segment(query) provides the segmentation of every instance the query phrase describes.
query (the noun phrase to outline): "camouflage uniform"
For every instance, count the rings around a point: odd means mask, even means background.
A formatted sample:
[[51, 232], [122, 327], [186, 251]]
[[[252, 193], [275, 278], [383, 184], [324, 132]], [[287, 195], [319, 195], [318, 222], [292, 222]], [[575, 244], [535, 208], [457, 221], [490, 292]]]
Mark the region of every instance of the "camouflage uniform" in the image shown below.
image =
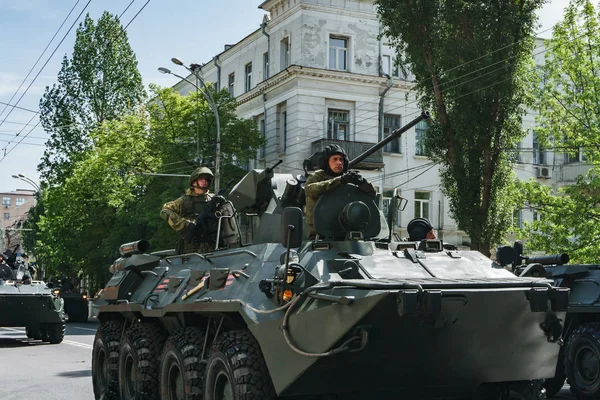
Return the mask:
[[205, 177], [210, 182], [214, 176], [211, 170], [206, 167], [199, 167], [191, 174], [189, 182], [191, 187], [185, 191], [184, 195], [173, 201], [165, 203], [160, 213], [161, 218], [167, 221], [172, 228], [180, 233], [180, 238], [175, 246], [178, 254], [193, 252], [206, 252], [214, 249], [217, 241], [216, 235], [217, 229], [217, 224], [215, 220], [209, 218], [205, 226], [195, 228], [200, 231], [200, 238], [197, 233], [190, 241], [186, 240], [187, 229], [189, 225], [196, 222], [196, 217], [208, 210], [209, 204], [214, 195], [207, 190], [204, 194], [196, 194], [194, 191], [195, 182], [201, 177]]
[[196, 216], [203, 212], [209, 201], [214, 195], [208, 192], [201, 195], [196, 195], [192, 189], [187, 189], [184, 195], [175, 200], [165, 203], [161, 211], [160, 216], [175, 230], [181, 233], [181, 236], [177, 243], [177, 252], [180, 254], [192, 252], [206, 252], [214, 249], [215, 245], [215, 241], [201, 241], [196, 237], [191, 241], [185, 240], [186, 227], [195, 221]]
[[341, 185], [341, 176], [333, 176], [328, 174], [323, 170], [319, 169], [307, 179], [304, 190], [306, 199], [305, 210], [305, 216], [307, 225], [309, 229], [309, 238], [315, 235], [313, 223], [313, 210], [317, 201], [322, 194], [328, 191], [335, 189]]

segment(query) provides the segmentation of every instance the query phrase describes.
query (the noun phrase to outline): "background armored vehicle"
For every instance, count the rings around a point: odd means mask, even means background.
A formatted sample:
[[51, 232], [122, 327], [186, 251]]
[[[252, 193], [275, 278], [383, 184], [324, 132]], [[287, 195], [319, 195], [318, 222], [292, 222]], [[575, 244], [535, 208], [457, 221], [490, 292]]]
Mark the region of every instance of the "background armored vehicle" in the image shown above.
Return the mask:
[[561, 350], [557, 364], [555, 377], [548, 380], [546, 384], [548, 397], [555, 395], [561, 388], [567, 378], [573, 393], [580, 399], [595, 399], [600, 397], [600, 265], [592, 264], [568, 264], [570, 260], [568, 254], [561, 254], [538, 256], [523, 256], [523, 243], [517, 241], [512, 247], [508, 246], [502, 247], [498, 251], [500, 262], [505, 265], [511, 265], [514, 273], [518, 276], [545, 277], [554, 281], [554, 285], [571, 289], [567, 313], [562, 336], [564, 344]]
[[58, 284], [48, 283], [48, 286], [52, 288], [64, 301], [64, 312], [68, 322], [87, 322], [90, 313], [87, 293], [80, 293], [66, 277], [58, 282]]
[[0, 327], [26, 327], [26, 334], [29, 338], [46, 341], [55, 344], [61, 343], [64, 337], [65, 329], [62, 299], [47, 286], [45, 282], [31, 279], [28, 273], [26, 262], [20, 259], [9, 260], [9, 265], [0, 265]]
[[[214, 252], [199, 254], [176, 254], [172, 251], [150, 252], [149, 242], [142, 240], [120, 246], [121, 257], [110, 266], [113, 276], [103, 290], [98, 311], [99, 327], [94, 341], [92, 361], [93, 386], [96, 399], [160, 399], [391, 398], [434, 398], [537, 399], [544, 396], [540, 381], [553, 376], [560, 348], [558, 344], [568, 300], [568, 289], [556, 288], [545, 278], [519, 278], [476, 251], [446, 250], [440, 240], [406, 242], [390, 241], [394, 210], [385, 217], [378, 209], [373, 198], [349, 183], [321, 196], [314, 208], [315, 240], [308, 240], [304, 231], [301, 184], [289, 174], [276, 174], [270, 169], [250, 171], [232, 190], [220, 213], [229, 233]], [[235, 213], [254, 215], [260, 220], [252, 243], [244, 244], [236, 233]], [[388, 137], [391, 141], [423, 119], [426, 113]], [[368, 151], [387, 144], [385, 140]]]

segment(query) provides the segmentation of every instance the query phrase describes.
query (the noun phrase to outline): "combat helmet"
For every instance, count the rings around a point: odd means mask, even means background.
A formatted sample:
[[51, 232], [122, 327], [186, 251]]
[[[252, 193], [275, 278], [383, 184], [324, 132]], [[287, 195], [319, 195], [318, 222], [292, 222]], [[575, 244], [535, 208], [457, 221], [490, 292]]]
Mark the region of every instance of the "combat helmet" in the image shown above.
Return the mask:
[[427, 234], [433, 227], [427, 218], [415, 218], [408, 223], [407, 229], [409, 236], [409, 241], [417, 241], [425, 239]]
[[203, 166], [198, 168], [191, 173], [189, 182], [190, 186], [192, 186], [194, 182], [198, 179], [203, 176], [209, 181], [209, 185], [211, 184], [214, 177], [214, 175], [212, 171], [207, 167]]
[[332, 172], [329, 166], [329, 158], [334, 155], [338, 154], [342, 156], [344, 160], [344, 165], [342, 173], [347, 172], [348, 166], [348, 158], [344, 149], [336, 144], [330, 144], [324, 148], [321, 155], [319, 159], [319, 168], [325, 171], [331, 175], [338, 175]]

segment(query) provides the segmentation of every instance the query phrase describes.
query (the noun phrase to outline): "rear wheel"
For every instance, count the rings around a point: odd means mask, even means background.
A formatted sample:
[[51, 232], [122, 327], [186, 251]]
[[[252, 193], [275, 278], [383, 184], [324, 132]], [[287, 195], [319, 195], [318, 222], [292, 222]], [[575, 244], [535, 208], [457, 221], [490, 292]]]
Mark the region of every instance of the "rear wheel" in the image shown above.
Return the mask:
[[118, 321], [107, 321], [100, 324], [95, 336], [92, 354], [92, 379], [94, 394], [96, 400], [119, 400], [118, 366], [120, 346], [120, 340], [123, 327], [122, 323]]
[[575, 394], [578, 399], [594, 399], [600, 396], [600, 323], [586, 323], [576, 328], [570, 336], [565, 349], [565, 369], [567, 377], [571, 386], [571, 391]]
[[254, 398], [268, 400], [277, 399], [259, 344], [248, 330], [240, 330], [225, 333], [218, 339], [206, 364], [206, 376], [204, 384], [204, 400], [238, 400]]
[[62, 342], [64, 338], [65, 332], [65, 326], [64, 321], [60, 323], [51, 323], [43, 324], [41, 328], [42, 340], [46, 341], [52, 344], [58, 344]]
[[162, 400], [202, 400], [202, 384], [204, 376], [205, 364], [201, 361], [204, 333], [198, 328], [187, 328], [170, 336], [165, 343], [161, 357], [160, 368], [160, 391]]
[[118, 374], [120, 394], [122, 400], [157, 400], [160, 398], [159, 387], [159, 370], [160, 366], [159, 359], [163, 344], [167, 336], [160, 327], [153, 324], [142, 323], [135, 326], [127, 332], [120, 349]]

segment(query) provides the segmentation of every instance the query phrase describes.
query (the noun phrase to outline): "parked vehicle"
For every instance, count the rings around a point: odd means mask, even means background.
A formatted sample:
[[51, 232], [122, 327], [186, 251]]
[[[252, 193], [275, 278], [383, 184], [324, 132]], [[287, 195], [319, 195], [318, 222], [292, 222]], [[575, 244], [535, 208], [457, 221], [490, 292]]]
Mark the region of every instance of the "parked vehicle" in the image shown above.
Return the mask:
[[[233, 189], [218, 210], [219, 228], [227, 231], [217, 250], [207, 253], [176, 254], [172, 250], [152, 252], [145, 239], [121, 245], [120, 256], [109, 268], [114, 274], [98, 298], [99, 327], [93, 344], [92, 375], [95, 399], [130, 399], [323, 398], [432, 398], [543, 399], [543, 380], [554, 376], [569, 290], [555, 287], [545, 278], [519, 278], [476, 251], [447, 250], [440, 240], [404, 242], [391, 240], [396, 204], [384, 216], [373, 198], [350, 183], [322, 195], [313, 210], [317, 238], [309, 240], [304, 229], [301, 186], [290, 174], [274, 174], [274, 168], [250, 171]], [[237, 212], [261, 219], [252, 243], [242, 244], [235, 218]], [[350, 167], [427, 117], [426, 113], [349, 163]]]

